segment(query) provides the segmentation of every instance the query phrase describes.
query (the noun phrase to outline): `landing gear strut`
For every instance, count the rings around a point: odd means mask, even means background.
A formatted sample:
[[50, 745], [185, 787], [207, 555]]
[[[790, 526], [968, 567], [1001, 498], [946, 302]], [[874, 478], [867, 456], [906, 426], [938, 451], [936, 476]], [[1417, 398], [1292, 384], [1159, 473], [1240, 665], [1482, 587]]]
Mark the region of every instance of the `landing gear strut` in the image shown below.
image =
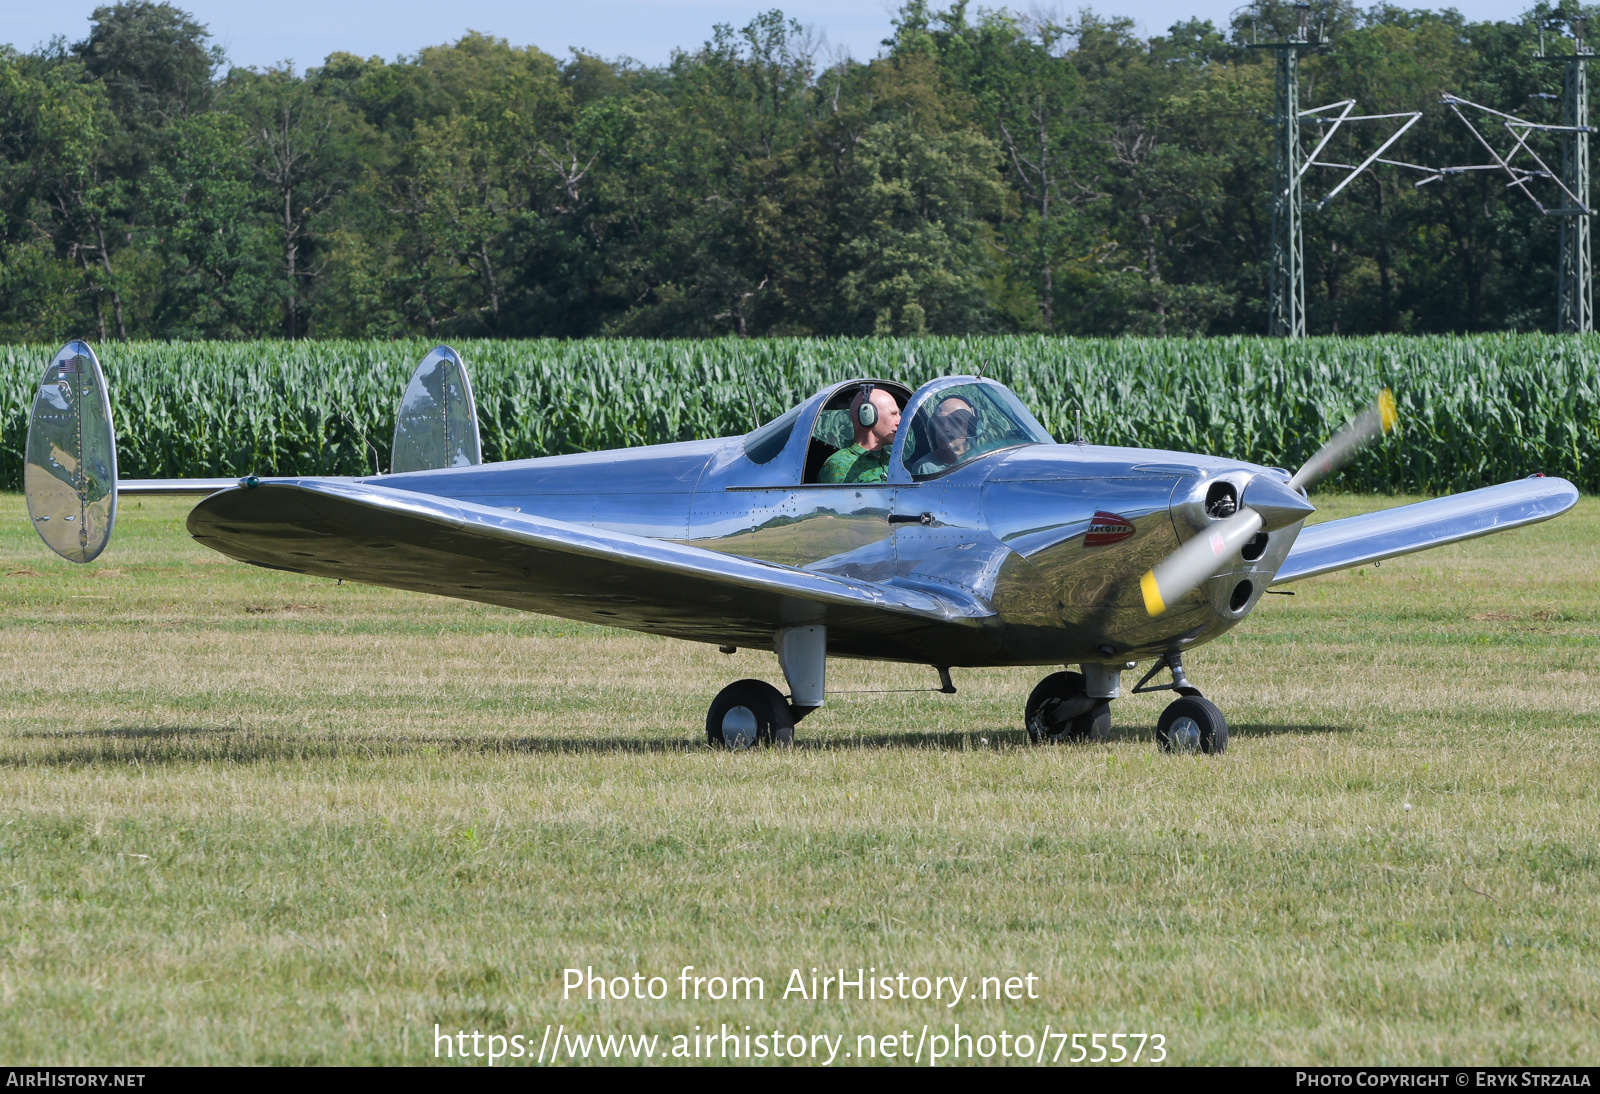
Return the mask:
[[[1181, 653], [1174, 651], [1166, 654], [1158, 660], [1133, 689], [1135, 694], [1171, 690], [1180, 696], [1164, 710], [1157, 723], [1156, 740], [1160, 750], [1170, 752], [1201, 752], [1207, 754], [1220, 754], [1227, 749], [1228, 725], [1220, 709], [1190, 683], [1183, 669]], [[1149, 682], [1164, 668], [1171, 670], [1171, 684], [1149, 686]]]
[[739, 680], [720, 691], [707, 712], [706, 735], [711, 746], [740, 750], [758, 745], [792, 745], [795, 725], [808, 714], [822, 706], [825, 700], [826, 628], [821, 625], [801, 625], [776, 630], [772, 644], [791, 692], [788, 697], [766, 681], [751, 679]]

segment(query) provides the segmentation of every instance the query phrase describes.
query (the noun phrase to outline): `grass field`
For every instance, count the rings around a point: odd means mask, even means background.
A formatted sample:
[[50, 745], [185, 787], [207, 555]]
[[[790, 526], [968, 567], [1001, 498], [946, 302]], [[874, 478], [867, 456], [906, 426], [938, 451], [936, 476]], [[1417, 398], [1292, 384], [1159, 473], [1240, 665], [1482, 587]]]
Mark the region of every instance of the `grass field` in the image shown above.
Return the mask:
[[[1037, 670], [957, 671], [958, 696], [834, 694], [788, 752], [714, 753], [703, 745], [704, 706], [721, 685], [743, 674], [778, 679], [774, 660], [424, 597], [252, 569], [212, 555], [184, 535], [179, 501], [126, 501], [117, 540], [98, 563], [76, 569], [46, 553], [12, 494], [0, 498], [0, 1040], [10, 1063], [431, 1062], [439, 1026], [540, 1038], [547, 1022], [586, 1032], [688, 1034], [697, 1025], [845, 1035], [840, 1063], [861, 1034], [937, 1029], [1162, 1033], [1170, 1062], [1594, 1063], [1600, 1040], [1600, 502], [1543, 526], [1304, 583], [1296, 597], [1270, 597], [1242, 629], [1190, 657], [1190, 672], [1234, 724], [1230, 753], [1218, 758], [1160, 756], [1151, 741], [1161, 696], [1122, 699], [1109, 745], [1030, 748], [1018, 713]], [[963, 1003], [781, 1000], [790, 969], [845, 967], [940, 976], [1037, 975], [1038, 1000]], [[665, 1002], [562, 1001], [562, 969], [589, 965], [613, 975], [663, 975], [674, 993]], [[680, 966], [766, 978], [765, 1002], [677, 1002]], [[925, 670], [835, 661], [829, 683], [836, 690], [932, 685]], [[1324, 517], [1394, 502], [1323, 497]]]

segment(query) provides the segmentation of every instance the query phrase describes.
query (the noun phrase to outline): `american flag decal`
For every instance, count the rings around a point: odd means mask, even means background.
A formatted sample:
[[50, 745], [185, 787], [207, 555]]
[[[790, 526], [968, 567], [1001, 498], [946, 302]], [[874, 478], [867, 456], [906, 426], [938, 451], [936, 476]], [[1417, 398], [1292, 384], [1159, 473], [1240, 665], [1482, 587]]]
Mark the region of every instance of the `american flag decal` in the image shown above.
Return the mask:
[[77, 362], [77, 358], [73, 357], [62, 360], [58, 366], [58, 376], [64, 377], [77, 374], [79, 370]]
[[1097, 511], [1092, 518], [1084, 540], [1084, 547], [1096, 547], [1114, 544], [1130, 538], [1136, 531], [1135, 527], [1122, 517], [1103, 511]]

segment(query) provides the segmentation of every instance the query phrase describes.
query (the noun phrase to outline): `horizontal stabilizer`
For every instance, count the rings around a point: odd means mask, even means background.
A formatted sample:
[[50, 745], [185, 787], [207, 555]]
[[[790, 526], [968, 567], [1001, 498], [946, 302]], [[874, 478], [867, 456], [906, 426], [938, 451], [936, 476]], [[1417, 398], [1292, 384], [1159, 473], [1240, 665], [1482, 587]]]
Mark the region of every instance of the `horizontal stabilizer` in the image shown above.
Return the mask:
[[[118, 495], [141, 496], [182, 496], [205, 497], [242, 484], [246, 480], [237, 476], [220, 478], [146, 479], [122, 479], [117, 482]], [[349, 483], [358, 481], [356, 477], [332, 477], [318, 481]]]
[[1562, 478], [1540, 477], [1516, 481], [1423, 502], [1323, 523], [1302, 530], [1272, 583], [1276, 585], [1499, 532], [1550, 519], [1575, 506], [1579, 494], [1575, 486]]
[[124, 479], [117, 482], [118, 493], [122, 495], [145, 496], [206, 496], [238, 485], [241, 480], [237, 477], [223, 478], [161, 479]]

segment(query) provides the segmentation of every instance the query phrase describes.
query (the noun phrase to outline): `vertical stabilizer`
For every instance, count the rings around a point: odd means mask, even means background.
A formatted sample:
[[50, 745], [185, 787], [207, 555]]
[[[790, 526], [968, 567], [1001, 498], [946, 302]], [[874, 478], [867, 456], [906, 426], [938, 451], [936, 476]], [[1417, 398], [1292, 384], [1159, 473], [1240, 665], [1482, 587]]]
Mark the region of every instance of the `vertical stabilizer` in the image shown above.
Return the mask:
[[72, 562], [87, 563], [99, 555], [111, 537], [116, 515], [116, 447], [108, 394], [102, 370], [90, 346], [75, 340], [62, 348], [46, 368], [36, 393], [27, 436], [24, 485], [29, 516], [38, 534], [53, 551]]
[[472, 389], [465, 364], [455, 350], [443, 345], [434, 348], [419, 364], [406, 389], [398, 412], [390, 470], [396, 473], [481, 464], [481, 444]]

